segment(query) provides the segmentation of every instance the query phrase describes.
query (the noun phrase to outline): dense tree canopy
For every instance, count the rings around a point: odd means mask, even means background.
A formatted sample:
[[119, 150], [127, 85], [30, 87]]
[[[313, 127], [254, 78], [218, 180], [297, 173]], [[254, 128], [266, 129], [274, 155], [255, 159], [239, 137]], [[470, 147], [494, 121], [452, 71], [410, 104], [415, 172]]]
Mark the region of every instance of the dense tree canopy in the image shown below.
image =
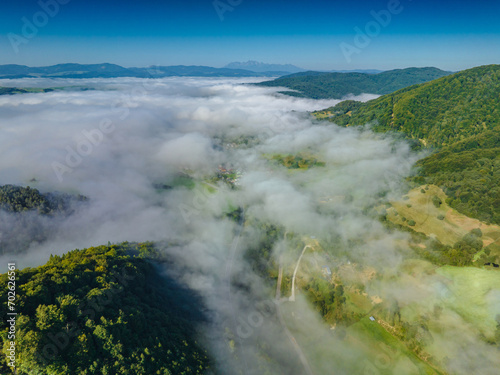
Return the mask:
[[50, 234], [56, 231], [62, 221], [75, 212], [79, 204], [87, 200], [85, 196], [59, 193], [42, 193], [33, 188], [10, 185], [0, 186], [0, 253], [19, 253], [25, 251], [34, 243], [44, 242]]
[[443, 188], [448, 197], [448, 204], [466, 215], [486, 222], [500, 224], [500, 126], [484, 133], [466, 138], [465, 140], [443, 148], [436, 153], [418, 162], [419, 174], [414, 180], [418, 184], [434, 184]]
[[497, 127], [500, 122], [500, 65], [490, 65], [467, 70], [426, 83], [405, 88], [393, 93], [365, 103], [348, 101], [326, 110], [332, 113], [328, 120], [340, 125], [364, 125], [370, 123], [374, 124], [374, 129], [380, 131], [395, 131], [404, 132], [410, 138], [423, 140], [425, 145], [438, 146], [450, 145], [455, 142], [462, 141], [469, 137]]
[[286, 87], [299, 92], [284, 92], [289, 95], [306, 97], [316, 99], [340, 99], [348, 95], [359, 95], [364, 93], [379, 94], [388, 94], [408, 86], [426, 82], [448, 75], [449, 73], [436, 68], [408, 68], [388, 71], [376, 74], [356, 73], [332, 73], [310, 72], [298, 73], [286, 76], [270, 81], [260, 83], [257, 85], [272, 87]]
[[30, 93], [47, 92], [54, 91], [54, 89], [49, 88], [45, 89], [39, 88], [26, 88], [6, 87], [0, 87], [0, 95], [13, 95], [17, 94]]
[[[203, 318], [196, 307], [200, 305], [195, 297], [190, 300], [191, 293], [160, 274], [152, 262], [147, 260], [154, 251], [151, 244], [134, 244], [124, 243], [120, 245], [102, 246], [80, 250], [75, 250], [61, 256], [52, 256], [46, 265], [17, 271], [17, 287], [16, 309], [20, 314], [17, 318], [17, 347], [18, 375], [37, 373], [50, 375], [105, 374], [204, 374], [209, 364], [207, 356], [194, 339], [194, 322]], [[0, 373], [5, 374], [12, 373], [6, 365], [7, 323], [4, 318], [0, 323], [4, 350], [1, 355]], [[7, 274], [0, 276], [2, 316], [6, 315], [7, 304]]]
[[407, 138], [416, 143], [433, 148], [435, 153], [419, 162], [418, 176], [413, 180], [419, 184], [434, 184], [442, 187], [449, 197], [449, 205], [468, 216], [500, 225], [500, 157], [500, 65], [488, 65], [464, 71], [423, 84], [406, 88], [396, 92], [365, 103], [345, 101], [318, 114], [337, 124], [345, 126], [371, 124], [375, 131], [396, 131], [405, 134]]
[[32, 210], [37, 210], [39, 214], [54, 214], [60, 212], [68, 213], [71, 209], [71, 203], [85, 201], [87, 198], [81, 195], [75, 196], [59, 193], [50, 193], [42, 194], [36, 189], [29, 187], [30, 186], [25, 187], [10, 185], [0, 186], [0, 209], [12, 212], [22, 212]]

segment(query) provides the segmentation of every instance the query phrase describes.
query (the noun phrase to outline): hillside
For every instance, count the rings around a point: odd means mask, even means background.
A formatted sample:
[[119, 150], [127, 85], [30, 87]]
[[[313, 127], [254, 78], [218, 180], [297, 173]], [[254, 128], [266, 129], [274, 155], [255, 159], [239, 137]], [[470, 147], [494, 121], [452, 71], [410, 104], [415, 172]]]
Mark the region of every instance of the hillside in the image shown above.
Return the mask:
[[0, 86], [0, 95], [11, 95], [27, 93], [40, 93], [54, 91], [54, 89], [50, 88], [43, 89], [41, 88], [26, 88], [8, 87], [4, 87]]
[[500, 140], [499, 136], [500, 124], [500, 65], [488, 65], [460, 72], [428, 83], [410, 87], [365, 103], [345, 101], [334, 107], [313, 113], [318, 119], [327, 120], [343, 126], [371, 124], [373, 129], [380, 132], [393, 131], [401, 132], [416, 144], [438, 148], [434, 154], [418, 162], [419, 169], [414, 181], [418, 184], [435, 184], [442, 188], [448, 196], [448, 204], [460, 212], [471, 217], [491, 223], [500, 224], [500, 192], [498, 188], [500, 184]]
[[499, 99], [500, 79], [500, 65], [490, 65], [467, 70], [423, 84], [406, 88], [366, 103], [346, 101], [326, 110], [332, 114], [328, 116], [329, 121], [345, 126], [375, 123], [374, 129], [382, 131], [393, 130], [406, 133], [409, 138], [418, 139], [423, 139], [426, 145], [441, 146], [462, 140], [469, 136], [479, 134], [486, 130], [491, 130], [500, 123], [500, 103]]
[[446, 72], [436, 68], [408, 68], [388, 71], [376, 74], [358, 73], [332, 73], [310, 72], [297, 73], [273, 80], [260, 83], [257, 85], [269, 87], [286, 87], [299, 92], [283, 92], [289, 95], [306, 97], [314, 99], [340, 99], [350, 94], [357, 95], [365, 93], [384, 95], [411, 85], [427, 82], [450, 74], [450, 72]]
[[55, 192], [42, 193], [34, 188], [9, 185], [2, 185], [0, 189], [0, 227], [2, 232], [0, 238], [0, 253], [19, 254], [27, 250], [33, 243], [42, 243], [47, 240], [48, 236], [56, 231], [61, 221], [66, 220], [71, 216], [81, 207], [88, 203], [88, 198], [81, 195], [73, 195]]
[[434, 154], [419, 161], [416, 165], [420, 168], [417, 176], [413, 180], [418, 184], [424, 183], [438, 185], [446, 192], [450, 206], [468, 216], [491, 223], [500, 224], [500, 128], [498, 124], [494, 129], [485, 131], [481, 134], [470, 136], [461, 141], [444, 147]]
[[59, 213], [70, 213], [72, 209], [71, 206], [88, 199], [82, 195], [72, 196], [68, 194], [58, 193], [49, 193], [41, 194], [39, 190], [34, 188], [11, 185], [4, 185], [0, 187], [0, 210], [19, 213], [32, 210], [36, 210], [40, 214], [46, 214], [53, 215]]
[[[208, 358], [194, 339], [194, 323], [202, 318], [199, 308], [200, 303], [196, 297], [167, 277], [160, 276], [153, 264], [143, 257], [154, 252], [151, 244], [123, 244], [72, 251], [62, 256], [52, 256], [46, 265], [16, 271], [16, 287], [18, 292], [15, 304], [15, 311], [23, 312], [16, 319], [17, 347], [17, 375], [40, 373], [49, 375], [106, 374], [203, 374], [208, 367]], [[7, 272], [0, 276], [2, 300], [1, 309], [4, 316], [7, 311]], [[3, 351], [0, 366], [2, 375], [11, 373], [6, 363]], [[1, 332], [5, 334], [9, 324], [4, 318], [0, 323]], [[2, 333], [3, 346], [6, 347], [7, 335]]]

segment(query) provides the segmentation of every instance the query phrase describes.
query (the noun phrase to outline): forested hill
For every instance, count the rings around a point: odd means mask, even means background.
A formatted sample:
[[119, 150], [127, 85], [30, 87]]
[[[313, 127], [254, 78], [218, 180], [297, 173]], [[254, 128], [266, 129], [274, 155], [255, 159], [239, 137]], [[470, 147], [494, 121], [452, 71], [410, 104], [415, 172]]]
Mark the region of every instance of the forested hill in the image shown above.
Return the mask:
[[356, 73], [331, 73], [309, 72], [298, 73], [278, 78], [272, 81], [268, 81], [260, 83], [258, 85], [270, 87], [286, 87], [299, 92], [283, 92], [289, 95], [305, 97], [316, 99], [340, 99], [350, 94], [357, 95], [365, 93], [384, 95], [409, 86], [430, 81], [451, 74], [451, 73], [435, 68], [430, 67], [428, 68], [417, 68], [397, 69], [376, 74]]
[[88, 202], [88, 198], [81, 195], [74, 195], [57, 192], [50, 192], [42, 193], [35, 188], [10, 185], [1, 185], [0, 190], [0, 229], [1, 233], [0, 240], [0, 253], [18, 254], [24, 252], [34, 243], [42, 243], [58, 230], [60, 224], [74, 214]]
[[324, 117], [337, 124], [346, 126], [353, 125], [375, 124], [374, 129], [384, 131], [393, 130], [406, 133], [410, 138], [423, 140], [427, 145], [440, 146], [449, 144], [497, 127], [500, 123], [500, 65], [488, 65], [467, 70], [421, 85], [409, 87], [396, 92], [365, 103], [346, 101], [324, 111], [315, 112], [317, 117]]
[[[21, 313], [16, 320], [16, 341], [17, 375], [38, 374], [56, 375], [95, 374], [205, 374], [209, 364], [208, 356], [195, 340], [193, 324], [202, 318], [199, 298], [167, 277], [160, 274], [148, 257], [155, 253], [151, 243], [138, 244], [124, 243], [120, 245], [102, 246], [81, 250], [75, 250], [61, 256], [53, 256], [46, 265], [16, 271], [16, 302], [15, 309]], [[7, 316], [7, 272], [0, 276], [2, 316]], [[3, 347], [7, 349], [7, 336], [8, 322], [3, 318], [0, 325]], [[13, 373], [6, 365], [5, 351], [1, 351], [0, 373], [5, 375]]]
[[500, 65], [488, 65], [467, 70], [424, 84], [410, 87], [365, 103], [345, 101], [332, 108], [314, 113], [317, 118], [328, 120], [342, 126], [363, 125], [371, 122], [373, 130], [384, 132], [389, 131], [401, 132], [416, 143], [433, 147], [437, 151], [430, 156], [419, 161], [418, 175], [413, 180], [419, 184], [435, 184], [443, 188], [447, 195], [451, 206], [466, 215], [486, 222], [500, 224]]
[[26, 88], [10, 87], [6, 87], [0, 86], [0, 95], [11, 95], [27, 93], [37, 93], [50, 92], [55, 90], [51, 88]]
[[0, 210], [19, 213], [32, 210], [36, 210], [40, 214], [49, 214], [53, 215], [59, 213], [64, 213], [69, 214], [72, 210], [72, 205], [77, 203], [86, 201], [88, 199], [82, 195], [74, 196], [62, 193], [48, 193], [42, 194], [36, 189], [28, 186], [24, 187], [12, 185], [4, 185], [0, 187]]

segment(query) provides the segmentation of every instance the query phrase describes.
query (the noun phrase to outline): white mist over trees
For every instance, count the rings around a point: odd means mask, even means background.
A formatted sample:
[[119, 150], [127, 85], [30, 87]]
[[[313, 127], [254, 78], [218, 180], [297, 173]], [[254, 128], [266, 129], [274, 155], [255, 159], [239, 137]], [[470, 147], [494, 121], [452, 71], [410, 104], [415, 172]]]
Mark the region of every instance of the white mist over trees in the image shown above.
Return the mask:
[[[305, 373], [304, 368], [277, 315], [277, 309], [287, 309], [274, 301], [276, 284], [252, 266], [251, 251], [265, 247], [259, 239], [274, 231], [276, 241], [270, 244], [267, 261], [278, 267], [281, 258], [294, 264], [303, 249], [298, 245], [303, 238], [320, 241], [326, 253], [338, 262], [350, 262], [371, 267], [382, 275], [396, 275], [409, 251], [404, 248], [405, 234], [387, 232], [372, 210], [381, 197], [399, 197], [404, 190], [403, 182], [418, 157], [407, 144], [388, 135], [374, 134], [369, 129], [343, 128], [316, 122], [305, 112], [333, 106], [339, 101], [290, 98], [275, 93], [279, 90], [243, 85], [251, 80], [225, 79], [171, 78], [166, 79], [24, 80], [10, 81], [10, 85], [48, 87], [78, 85], [89, 89], [0, 97], [0, 184], [30, 185], [40, 190], [80, 194], [89, 199], [74, 213], [55, 225], [43, 224], [51, 230], [44, 241], [32, 243], [27, 251], [16, 255], [20, 267], [42, 264], [53, 254], [61, 254], [71, 249], [128, 241], [158, 241], [174, 266], [169, 271], [184, 285], [201, 294], [210, 322], [203, 326], [201, 338], [217, 361], [218, 370], [226, 374]], [[311, 366], [322, 373], [368, 373], [362, 357], [353, 345], [332, 334], [330, 328], [299, 293], [294, 307], [301, 320], [296, 335]], [[447, 348], [453, 370], [457, 373], [490, 373], [498, 359], [492, 349], [476, 339], [458, 315], [449, 316], [447, 333], [436, 339]], [[398, 286], [387, 277], [365, 285], [367, 290], [384, 298], [394, 299], [402, 306], [424, 299], [441, 299], [439, 279], [429, 274], [424, 280], [408, 276]], [[297, 171], [273, 165], [272, 155], [311, 155], [325, 165]], [[223, 170], [239, 171], [234, 183], [216, 183], [212, 178]], [[9, 231], [9, 221], [0, 218], [2, 234]], [[229, 217], [237, 208], [241, 209], [239, 219]], [[283, 297], [289, 297], [290, 289], [281, 291]], [[5, 254], [1, 260], [11, 259], [13, 254]], [[473, 356], [481, 352], [481, 362]], [[314, 260], [303, 256], [306, 263]]]

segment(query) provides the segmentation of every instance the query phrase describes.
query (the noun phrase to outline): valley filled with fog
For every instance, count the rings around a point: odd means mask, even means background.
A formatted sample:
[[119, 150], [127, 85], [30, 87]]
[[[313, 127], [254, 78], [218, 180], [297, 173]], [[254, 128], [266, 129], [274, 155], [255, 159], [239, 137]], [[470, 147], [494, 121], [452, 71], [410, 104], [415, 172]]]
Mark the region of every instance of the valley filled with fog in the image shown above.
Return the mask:
[[[112, 79], [34, 79], [0, 80], [1, 86], [63, 88], [49, 92], [0, 97], [0, 185], [12, 184], [83, 197], [63, 214], [43, 215], [28, 213], [20, 220], [15, 213], [0, 211], [0, 256], [4, 263], [15, 258], [19, 268], [41, 266], [51, 257], [75, 249], [125, 242], [155, 242], [164, 258], [164, 272], [201, 297], [200, 311], [207, 318], [197, 326], [199, 339], [215, 362], [214, 370], [227, 374], [417, 374], [426, 371], [425, 353], [420, 356], [382, 344], [365, 333], [371, 329], [358, 324], [360, 317], [380, 327], [384, 322], [369, 321], [369, 317], [396, 305], [400, 319], [423, 322], [429, 315], [440, 324], [414, 327], [416, 333], [439, 364], [456, 374], [493, 374], [499, 365], [498, 352], [477, 337], [494, 329], [494, 312], [500, 310], [498, 289], [485, 294], [484, 326], [477, 328], [456, 312], [455, 284], [449, 278], [417, 260], [408, 243], [409, 233], [389, 229], [380, 221], [388, 201], [400, 201], [409, 189], [405, 178], [412, 174], [415, 162], [428, 154], [412, 150], [404, 139], [388, 133], [374, 133], [368, 127], [342, 127], [316, 120], [309, 112], [333, 106], [341, 100], [313, 100], [279, 95], [280, 89], [252, 86], [263, 79], [168, 78], [156, 79], [116, 78]], [[310, 296], [331, 287], [331, 309]], [[378, 96], [366, 94], [351, 99], [365, 101]], [[356, 310], [340, 306], [343, 297], [350, 306], [363, 306]]]

